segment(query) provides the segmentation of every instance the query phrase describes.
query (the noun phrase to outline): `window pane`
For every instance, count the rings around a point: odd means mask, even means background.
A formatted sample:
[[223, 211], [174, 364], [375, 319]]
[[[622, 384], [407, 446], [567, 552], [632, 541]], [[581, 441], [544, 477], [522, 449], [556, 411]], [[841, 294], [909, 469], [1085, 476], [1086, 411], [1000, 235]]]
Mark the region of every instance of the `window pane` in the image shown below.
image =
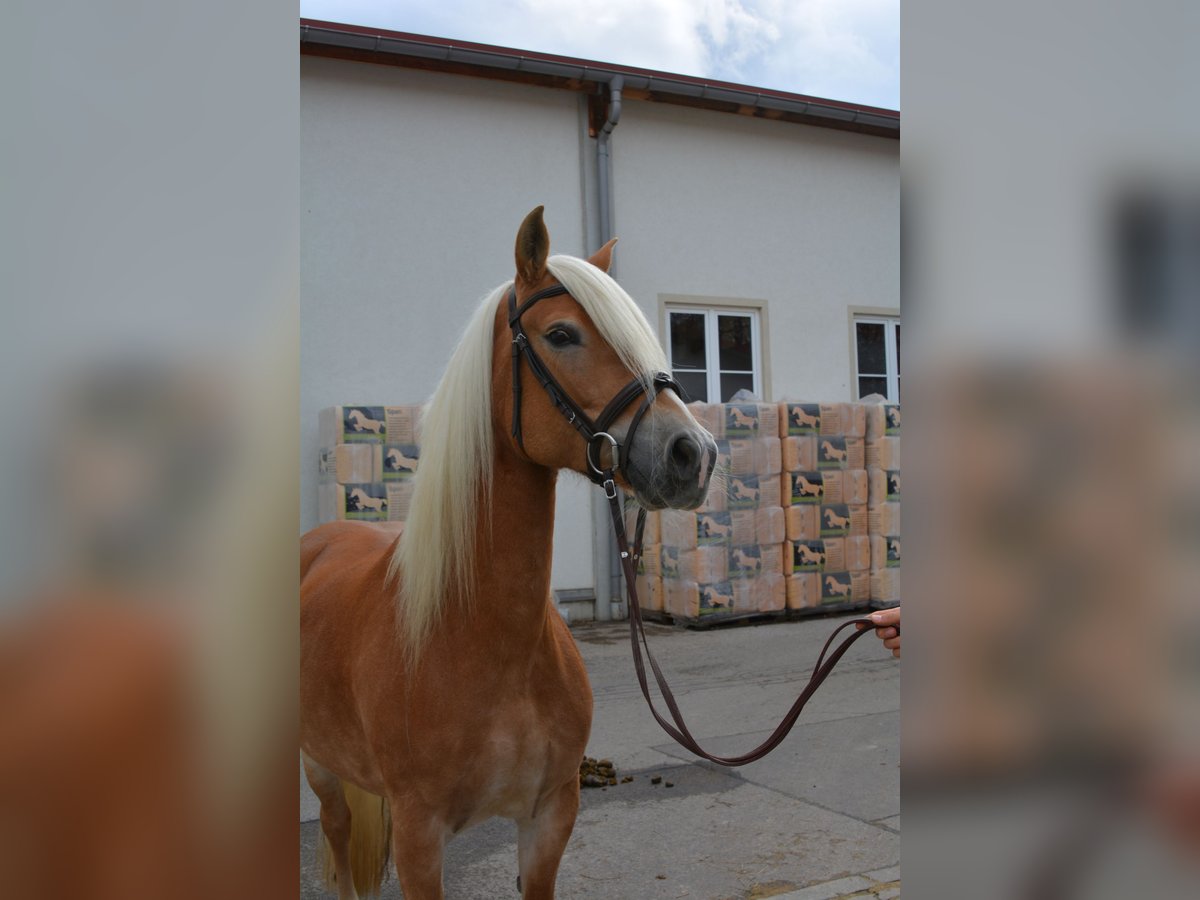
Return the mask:
[[729, 402], [733, 394], [740, 389], [753, 390], [753, 374], [726, 374], [722, 373], [720, 377], [721, 402]]
[[672, 312], [670, 316], [671, 357], [673, 369], [685, 369], [702, 370], [706, 368], [705, 336], [705, 315], [697, 313], [678, 313]]
[[875, 374], [886, 374], [886, 355], [884, 339], [884, 325], [880, 323], [860, 323], [856, 323], [858, 366], [858, 373]]
[[879, 394], [888, 398], [887, 381], [886, 377], [859, 377], [858, 381], [859, 389], [858, 397], [861, 398], [873, 393]]
[[734, 315], [718, 315], [719, 348], [719, 368], [723, 370], [753, 370], [754, 366], [751, 337], [751, 321], [748, 316]]
[[894, 328], [895, 338], [896, 364], [896, 370], [898, 376], [900, 372], [900, 325], [897, 321]]
[[707, 373], [682, 371], [677, 369], [672, 372], [676, 379], [687, 393], [687, 402], [708, 402], [707, 385]]

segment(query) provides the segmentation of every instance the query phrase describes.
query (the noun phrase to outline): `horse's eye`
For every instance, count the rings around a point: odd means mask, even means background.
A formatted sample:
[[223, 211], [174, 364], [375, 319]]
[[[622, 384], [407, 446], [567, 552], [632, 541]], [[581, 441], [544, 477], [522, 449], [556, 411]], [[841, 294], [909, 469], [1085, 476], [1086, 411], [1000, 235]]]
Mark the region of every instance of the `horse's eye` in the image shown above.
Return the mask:
[[567, 329], [561, 328], [556, 328], [546, 334], [546, 338], [554, 347], [563, 347], [578, 343], [576, 335]]

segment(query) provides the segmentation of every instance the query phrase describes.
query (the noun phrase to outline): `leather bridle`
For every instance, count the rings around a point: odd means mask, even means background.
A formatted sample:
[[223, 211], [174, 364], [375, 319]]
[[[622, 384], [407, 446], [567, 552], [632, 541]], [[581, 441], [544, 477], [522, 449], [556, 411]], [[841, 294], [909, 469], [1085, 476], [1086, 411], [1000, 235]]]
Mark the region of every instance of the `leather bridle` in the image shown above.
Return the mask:
[[[538, 301], [570, 293], [563, 285], [554, 285], [532, 294], [518, 307], [515, 285], [507, 295], [509, 325], [512, 335], [512, 366], [513, 402], [512, 435], [524, 453], [521, 407], [522, 392], [520, 373], [521, 359], [525, 360], [530, 370], [549, 396], [554, 406], [584, 438], [588, 477], [603, 488], [611, 501], [616, 499], [615, 472], [628, 466], [628, 453], [638, 427], [660, 390], [671, 388], [682, 398], [686, 395], [683, 389], [669, 373], [659, 371], [652, 379], [653, 392], [648, 392], [643, 378], [634, 378], [613, 397], [594, 422], [554, 377], [535, 350], [520, 321], [523, 314]], [[609, 433], [609, 429], [621, 413], [640, 396], [643, 401], [631, 420], [623, 445]], [[608, 465], [603, 462], [603, 452], [608, 449]]]
[[[653, 378], [653, 394], [647, 391], [643, 379], [636, 378], [620, 390], [593, 421], [558, 382], [535, 351], [521, 323], [521, 316], [539, 300], [570, 293], [565, 286], [555, 285], [534, 293], [518, 306], [515, 285], [507, 296], [509, 323], [512, 334], [513, 436], [524, 453], [521, 423], [521, 396], [520, 365], [523, 358], [557, 409], [584, 438], [589, 478], [604, 489], [609, 505], [629, 601], [630, 636], [638, 683], [654, 718], [671, 738], [698, 756], [722, 766], [738, 766], [761, 759], [781, 743], [793, 727], [809, 698], [820, 686], [853, 642], [876, 626], [867, 618], [850, 619], [837, 627], [825, 643], [806, 686], [773, 733], [755, 749], [738, 756], [724, 757], [711, 754], [701, 748], [687, 727], [672, 692], [647, 643], [636, 585], [636, 568], [642, 554], [646, 509], [639, 509], [632, 548], [629, 543], [615, 480], [616, 471], [628, 464], [628, 453], [638, 426], [661, 389], [670, 388], [683, 400], [686, 392], [669, 373], [659, 372]], [[643, 397], [621, 444], [607, 431], [614, 421], [637, 397]], [[669, 722], [658, 710], [650, 693], [642, 648], [671, 717]], [[867, 626], [849, 635], [825, 658], [837, 633], [852, 625]], [[601, 455], [606, 444], [609, 452], [606, 466]]]

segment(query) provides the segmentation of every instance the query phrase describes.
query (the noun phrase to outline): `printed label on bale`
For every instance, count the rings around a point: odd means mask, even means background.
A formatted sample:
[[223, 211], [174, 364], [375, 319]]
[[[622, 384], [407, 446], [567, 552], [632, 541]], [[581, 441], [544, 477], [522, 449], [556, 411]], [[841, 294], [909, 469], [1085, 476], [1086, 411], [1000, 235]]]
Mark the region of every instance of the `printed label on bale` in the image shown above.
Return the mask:
[[792, 573], [819, 571], [825, 567], [827, 557], [825, 547], [825, 542], [820, 540], [794, 542], [792, 546]]
[[834, 573], [826, 572], [821, 576], [821, 600], [822, 604], [845, 602], [852, 600], [852, 584], [850, 572], [838, 572]]
[[847, 439], [843, 436], [825, 436], [818, 439], [818, 468], [848, 468]]
[[679, 579], [680, 575], [680, 563], [679, 556], [680, 552], [679, 548], [672, 546], [663, 546], [661, 552], [661, 574], [664, 579]]
[[731, 578], [751, 576], [760, 574], [763, 570], [761, 548], [757, 545], [744, 545], [732, 547], [729, 555], [728, 570]]
[[886, 568], [895, 568], [900, 566], [901, 558], [901, 549], [900, 538], [896, 537], [886, 537]]
[[343, 440], [348, 443], [354, 442], [371, 441], [382, 442], [386, 435], [386, 424], [383, 406], [343, 406], [342, 411], [342, 420]]
[[821, 426], [821, 412], [819, 404], [805, 404], [784, 404], [787, 425], [786, 436], [817, 434]]
[[730, 475], [727, 479], [727, 488], [728, 496], [727, 505], [729, 509], [756, 508], [760, 501], [760, 491], [758, 477], [751, 475]]
[[712, 512], [696, 515], [697, 543], [701, 546], [709, 546], [721, 544], [727, 542], [731, 536], [732, 526], [729, 512]]
[[386, 486], [378, 483], [348, 484], [342, 486], [344, 492], [345, 518], [349, 520], [379, 522], [388, 521], [388, 500]]
[[810, 503], [820, 503], [824, 494], [824, 475], [818, 471], [788, 473], [791, 504]]
[[700, 594], [700, 605], [699, 612], [701, 616], [731, 612], [734, 606], [734, 596], [732, 586], [727, 582], [716, 584], [703, 584], [699, 586]]
[[415, 475], [419, 457], [419, 446], [411, 444], [389, 444], [384, 447], [383, 470], [383, 477], [385, 481], [407, 480]]
[[844, 504], [834, 504], [821, 507], [820, 533], [822, 537], [844, 537], [850, 533], [851, 523], [850, 508]]
[[884, 404], [885, 425], [885, 435], [899, 435], [900, 431], [900, 423], [901, 419], [900, 408], [898, 404]]
[[725, 404], [724, 428], [725, 435], [730, 437], [737, 436], [755, 436], [759, 430], [759, 421], [758, 408], [756, 404]]
[[416, 444], [419, 440], [419, 421], [421, 410], [421, 406], [389, 406], [384, 409], [387, 433], [393, 442], [407, 444]]
[[887, 494], [886, 496], [888, 501], [900, 501], [900, 474], [899, 470], [889, 470], [886, 472], [887, 486]]

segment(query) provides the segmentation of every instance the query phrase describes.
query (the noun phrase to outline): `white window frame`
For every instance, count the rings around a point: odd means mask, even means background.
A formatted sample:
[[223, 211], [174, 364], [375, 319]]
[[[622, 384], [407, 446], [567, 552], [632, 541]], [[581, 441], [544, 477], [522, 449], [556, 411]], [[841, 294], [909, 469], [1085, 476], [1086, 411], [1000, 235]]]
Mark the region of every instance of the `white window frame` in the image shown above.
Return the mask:
[[[719, 367], [719, 337], [718, 316], [723, 315], [750, 318], [752, 365], [752, 391], [758, 397], [765, 399], [763, 387], [763, 371], [764, 363], [761, 349], [760, 328], [761, 317], [759, 309], [751, 307], [666, 304], [665, 309], [665, 348], [671, 372], [675, 371], [672, 349], [671, 314], [697, 314], [705, 316], [705, 338], [708, 403], [725, 402], [721, 399], [720, 378], [722, 371]], [[726, 370], [725, 374], [746, 374], [745, 370]]]
[[[896, 331], [901, 321], [899, 316], [854, 314], [852, 318], [851, 344], [853, 357], [853, 382], [852, 393], [855, 400], [861, 399], [859, 383], [861, 377], [885, 377], [889, 402], [899, 402], [899, 373]], [[883, 373], [864, 373], [859, 370], [857, 328], [858, 324], [880, 324], [884, 326], [885, 367], [887, 371]]]

